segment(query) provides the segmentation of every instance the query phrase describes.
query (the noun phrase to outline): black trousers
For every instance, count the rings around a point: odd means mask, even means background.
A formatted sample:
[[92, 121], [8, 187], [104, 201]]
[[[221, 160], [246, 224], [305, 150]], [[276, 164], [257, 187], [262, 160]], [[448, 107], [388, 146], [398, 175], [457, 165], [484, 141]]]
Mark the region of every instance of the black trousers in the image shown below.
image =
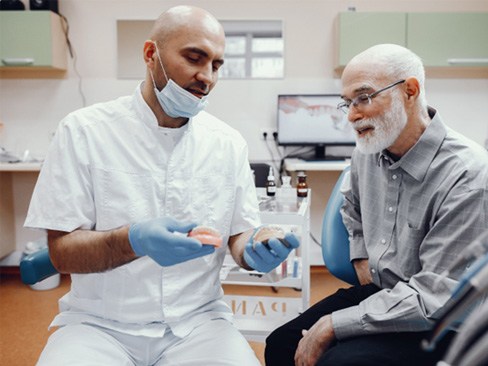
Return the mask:
[[[335, 342], [321, 357], [316, 365], [321, 366], [329, 365], [336, 366], [403, 366], [433, 366], [443, 357], [454, 334], [447, 334], [433, 352], [426, 352], [421, 349], [420, 342], [427, 336], [429, 332], [406, 332], [402, 333], [387, 333], [355, 337]], [[319, 318], [334, 311], [356, 305], [379, 290], [377, 286], [371, 284], [363, 286], [357, 286], [346, 289], [341, 289], [334, 294], [322, 300], [294, 319], [273, 331], [266, 340], [265, 356], [266, 366], [295, 366], [294, 357], [297, 346], [302, 337], [301, 331], [314, 325]]]

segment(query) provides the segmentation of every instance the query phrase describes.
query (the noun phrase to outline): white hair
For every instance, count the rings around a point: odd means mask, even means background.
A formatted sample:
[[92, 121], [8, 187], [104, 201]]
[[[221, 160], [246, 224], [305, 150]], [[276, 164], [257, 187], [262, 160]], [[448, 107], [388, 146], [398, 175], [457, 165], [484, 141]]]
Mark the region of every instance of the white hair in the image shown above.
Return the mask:
[[426, 111], [427, 109], [427, 103], [425, 95], [425, 71], [421, 58], [405, 47], [393, 44], [380, 44], [371, 47], [354, 57], [350, 62], [351, 65], [362, 63], [375, 64], [375, 72], [388, 77], [392, 82], [410, 77], [418, 79], [420, 91], [418, 100], [421, 108]]

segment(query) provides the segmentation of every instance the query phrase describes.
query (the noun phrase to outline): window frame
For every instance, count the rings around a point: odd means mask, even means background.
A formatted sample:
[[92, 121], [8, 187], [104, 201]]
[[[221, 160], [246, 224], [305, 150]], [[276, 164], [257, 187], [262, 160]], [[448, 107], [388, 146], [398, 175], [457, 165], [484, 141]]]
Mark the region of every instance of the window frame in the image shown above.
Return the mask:
[[[283, 34], [283, 20], [255, 20], [251, 21], [239, 20], [222, 20], [221, 22], [225, 31], [226, 37], [245, 37], [245, 47], [244, 54], [225, 54], [224, 59], [244, 59], [244, 64], [245, 72], [244, 77], [227, 76], [219, 75], [220, 79], [227, 80], [274, 79], [285, 79], [285, 44]], [[261, 58], [281, 58], [283, 63], [280, 76], [266, 77], [261, 76], [257, 77], [252, 76], [252, 66], [253, 60]], [[282, 40], [283, 46], [281, 51], [257, 52], [253, 51], [253, 40], [258, 38], [276, 38]]]

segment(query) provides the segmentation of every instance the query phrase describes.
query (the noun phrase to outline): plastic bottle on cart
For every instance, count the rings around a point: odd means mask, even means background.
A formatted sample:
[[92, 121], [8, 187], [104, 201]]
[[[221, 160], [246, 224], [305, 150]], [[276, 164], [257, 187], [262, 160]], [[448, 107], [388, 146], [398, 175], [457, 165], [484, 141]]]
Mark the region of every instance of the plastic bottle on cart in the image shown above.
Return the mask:
[[271, 166], [269, 169], [269, 173], [267, 179], [266, 186], [266, 190], [267, 196], [275, 196], [276, 192], [276, 184], [273, 169]]
[[290, 189], [292, 188], [291, 183], [291, 177], [286, 175], [281, 177], [282, 181], [282, 186], [280, 187], [286, 189]]
[[296, 189], [297, 187], [297, 197], [304, 198], [302, 197], [307, 197], [308, 193], [308, 185], [306, 181], [306, 176], [305, 172], [301, 171], [297, 173], [298, 181]]
[[291, 176], [285, 176], [285, 175], [280, 177], [282, 182], [281, 187], [277, 190], [276, 194], [279, 201], [281, 205], [282, 212], [296, 212], [296, 189], [292, 187], [291, 182]]
[[282, 183], [281, 188], [277, 191], [277, 195], [279, 192], [281, 196], [285, 201], [289, 201], [296, 198], [295, 197], [296, 195], [295, 190], [291, 185], [291, 176], [283, 176], [281, 177]]

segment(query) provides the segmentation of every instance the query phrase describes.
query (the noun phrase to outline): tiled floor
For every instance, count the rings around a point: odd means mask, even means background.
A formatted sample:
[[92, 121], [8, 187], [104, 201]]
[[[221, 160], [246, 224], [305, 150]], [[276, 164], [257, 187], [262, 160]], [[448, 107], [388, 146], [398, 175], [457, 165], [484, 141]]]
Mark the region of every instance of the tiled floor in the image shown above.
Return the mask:
[[[70, 281], [68, 276], [62, 276], [61, 285], [55, 289], [44, 291], [34, 291], [28, 286], [22, 284], [19, 275], [14, 271], [9, 274], [2, 274], [0, 278], [0, 365], [11, 366], [29, 366], [34, 365], [50, 333], [47, 329], [50, 322], [57, 312], [57, 300], [69, 290]], [[312, 304], [339, 288], [347, 285], [331, 276], [323, 267], [314, 267], [311, 272], [311, 300]], [[277, 296], [271, 288], [263, 287], [258, 289], [239, 286], [226, 286], [225, 291], [230, 294], [245, 293], [251, 291], [255, 295]], [[264, 344], [256, 342], [249, 342], [264, 366], [263, 356]]]

